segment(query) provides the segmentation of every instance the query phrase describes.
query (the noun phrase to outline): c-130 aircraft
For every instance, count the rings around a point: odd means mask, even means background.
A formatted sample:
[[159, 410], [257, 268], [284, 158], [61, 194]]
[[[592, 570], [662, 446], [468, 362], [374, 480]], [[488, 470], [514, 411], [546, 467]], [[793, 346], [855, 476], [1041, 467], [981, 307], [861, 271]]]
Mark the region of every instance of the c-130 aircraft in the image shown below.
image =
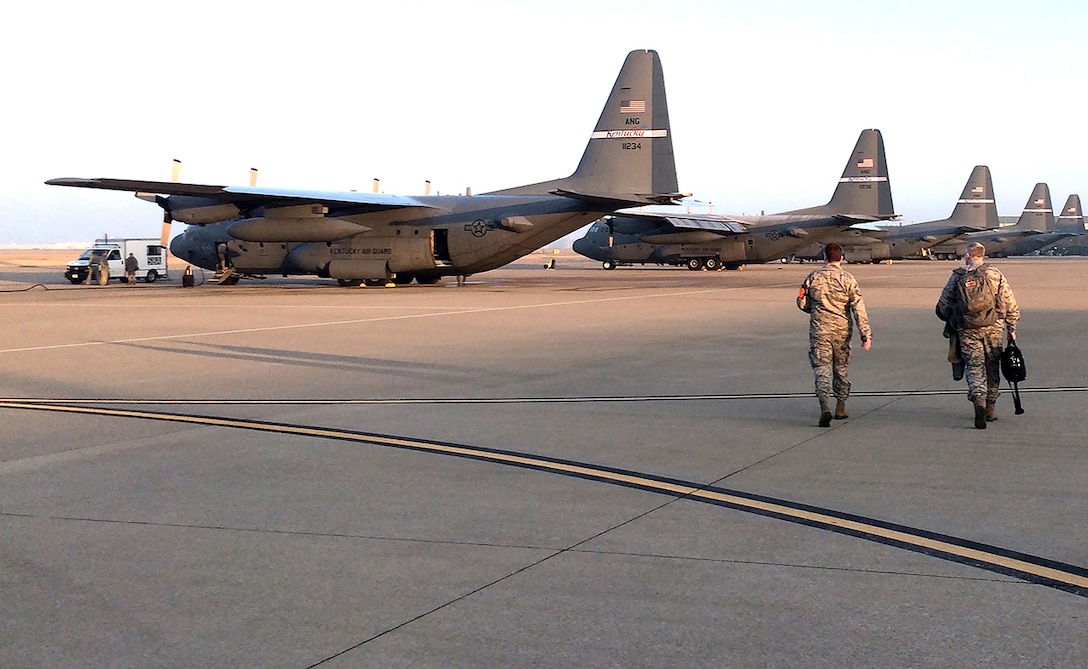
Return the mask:
[[574, 242], [572, 250], [591, 259], [601, 261], [605, 269], [638, 263], [683, 265], [691, 269], [736, 269], [748, 263], [764, 263], [787, 257], [799, 249], [843, 230], [856, 223], [867, 223], [895, 218], [882, 134], [876, 129], [866, 129], [861, 132], [829, 202], [824, 205], [760, 216], [670, 213], [658, 211], [625, 211], [596, 221], [583, 237]]
[[190, 226], [169, 245], [173, 255], [210, 271], [218, 268], [217, 248], [226, 243], [234, 275], [314, 275], [339, 279], [341, 284], [436, 283], [442, 275], [463, 277], [503, 266], [611, 212], [631, 206], [671, 203], [684, 196], [678, 189], [663, 75], [659, 57], [653, 49], [629, 52], [575, 172], [570, 177], [471, 196], [403, 196], [372, 193], [278, 189], [97, 178], [64, 178], [48, 180], [46, 184], [136, 192], [138, 197], [156, 202], [164, 210], [164, 224], [178, 220]]

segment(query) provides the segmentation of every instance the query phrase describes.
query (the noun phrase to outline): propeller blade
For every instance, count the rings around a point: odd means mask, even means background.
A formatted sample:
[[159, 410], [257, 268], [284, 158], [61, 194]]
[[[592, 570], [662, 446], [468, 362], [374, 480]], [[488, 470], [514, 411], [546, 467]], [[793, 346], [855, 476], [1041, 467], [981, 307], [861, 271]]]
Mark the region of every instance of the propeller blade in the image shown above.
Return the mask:
[[[165, 201], [159, 203], [163, 208], [163, 220], [160, 237], [160, 245], [165, 248], [168, 244], [170, 236], [172, 219], [170, 212], [165, 205]], [[178, 182], [180, 178], [181, 161], [177, 159], [173, 159], [171, 173], [171, 182]]]

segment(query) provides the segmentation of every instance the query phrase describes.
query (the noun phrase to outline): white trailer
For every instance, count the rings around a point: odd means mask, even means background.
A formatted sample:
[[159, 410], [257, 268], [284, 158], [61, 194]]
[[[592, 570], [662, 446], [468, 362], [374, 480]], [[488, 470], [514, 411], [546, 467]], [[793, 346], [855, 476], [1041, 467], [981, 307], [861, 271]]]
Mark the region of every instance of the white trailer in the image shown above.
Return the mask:
[[151, 283], [161, 279], [169, 279], [168, 270], [168, 254], [158, 238], [103, 238], [95, 241], [94, 245], [86, 250], [75, 260], [68, 264], [65, 275], [74, 285], [86, 281], [91, 260], [104, 254], [108, 257], [109, 278], [126, 281], [124, 268], [125, 260], [131, 252], [137, 260], [140, 266], [136, 273], [136, 279]]

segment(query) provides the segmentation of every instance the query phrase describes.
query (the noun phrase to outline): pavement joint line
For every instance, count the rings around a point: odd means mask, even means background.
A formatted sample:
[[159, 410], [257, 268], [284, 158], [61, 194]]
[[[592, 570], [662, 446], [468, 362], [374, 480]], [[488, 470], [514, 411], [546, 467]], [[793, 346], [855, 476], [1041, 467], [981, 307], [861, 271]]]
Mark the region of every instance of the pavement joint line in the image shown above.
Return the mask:
[[511, 451], [330, 428], [253, 420], [26, 402], [0, 402], [0, 408], [120, 417], [247, 430], [336, 440], [461, 457], [484, 462], [519, 467], [667, 495], [679, 499], [693, 500], [850, 536], [1006, 575], [1028, 582], [1088, 598], [1088, 568], [1061, 562], [947, 535], [782, 499], [639, 472]]
[[[812, 391], [783, 393], [743, 393], [664, 395], [602, 396], [454, 398], [260, 398], [253, 399], [211, 398], [184, 399], [180, 398], [50, 398], [44, 397], [0, 398], [0, 403], [17, 403], [30, 402], [46, 404], [69, 404], [76, 405], [99, 404], [122, 405], [233, 405], [240, 406], [263, 405], [383, 405], [454, 404], [497, 404], [572, 403], [714, 401], [784, 399], [810, 399], [814, 397]], [[870, 391], [851, 391], [851, 398], [869, 397], [873, 398], [888, 397], [892, 398], [961, 395], [966, 391], [961, 389], [933, 389]], [[1088, 392], [1088, 386], [1053, 386], [1055, 387], [1019, 388], [1019, 394], [1068, 393]]]
[[563, 549], [553, 546], [542, 546], [488, 542], [457, 541], [442, 539], [314, 531], [199, 524], [96, 517], [47, 515], [20, 512], [0, 511], [0, 517], [38, 521], [54, 521], [84, 523], [96, 523], [164, 528], [298, 536], [443, 545], [543, 551], [551, 552], [562, 551], [592, 555], [638, 557], [667, 560], [737, 564], [858, 573], [870, 573], [942, 579], [993, 582], [1010, 582], [1002, 579], [941, 574], [916, 571], [834, 566], [791, 562], [714, 557], [633, 551], [624, 551], [575, 547]]

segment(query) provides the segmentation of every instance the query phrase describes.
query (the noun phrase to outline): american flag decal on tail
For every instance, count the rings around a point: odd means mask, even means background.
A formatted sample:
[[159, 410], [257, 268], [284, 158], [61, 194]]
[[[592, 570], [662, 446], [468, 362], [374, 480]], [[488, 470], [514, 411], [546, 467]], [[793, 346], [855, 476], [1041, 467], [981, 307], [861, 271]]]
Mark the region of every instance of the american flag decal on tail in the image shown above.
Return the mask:
[[624, 114], [645, 113], [646, 111], [646, 100], [621, 100], [620, 113]]

